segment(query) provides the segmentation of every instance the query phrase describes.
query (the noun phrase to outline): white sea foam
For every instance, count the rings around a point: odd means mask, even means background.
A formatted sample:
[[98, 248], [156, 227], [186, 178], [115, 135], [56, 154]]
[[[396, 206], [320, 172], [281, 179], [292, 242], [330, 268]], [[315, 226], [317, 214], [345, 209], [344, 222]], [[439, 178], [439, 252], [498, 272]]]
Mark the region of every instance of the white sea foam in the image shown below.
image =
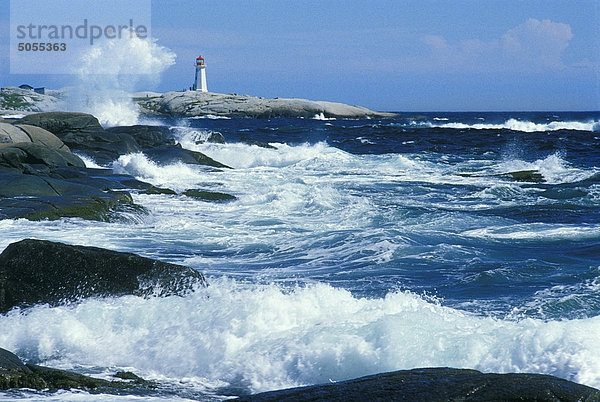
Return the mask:
[[312, 119], [317, 120], [325, 121], [330, 120], [336, 120], [336, 118], [330, 117], [332, 118], [327, 118], [322, 111], [321, 113], [315, 114], [312, 118]]
[[508, 159], [498, 164], [496, 168], [498, 173], [514, 172], [531, 170], [539, 172], [543, 177], [546, 182], [553, 184], [576, 182], [586, 179], [597, 173], [596, 169], [584, 170], [573, 167], [566, 161], [560, 153], [555, 153], [545, 158], [530, 162], [517, 159]]
[[145, 299], [134, 297], [86, 301], [77, 306], [52, 308], [41, 306], [24, 313], [14, 312], [0, 318], [0, 344], [25, 358], [64, 368], [79, 366], [125, 367], [147, 378], [177, 381], [182, 378], [202, 384], [221, 383], [246, 387], [253, 392], [347, 379], [380, 372], [419, 367], [444, 366], [472, 368], [496, 372], [528, 372], [547, 373], [596, 387], [600, 386], [600, 348], [596, 335], [600, 329], [600, 317], [578, 320], [545, 322], [538, 320], [506, 321], [476, 316], [448, 308], [410, 293], [390, 293], [382, 298], [369, 299], [353, 297], [348, 291], [321, 284], [287, 290], [274, 285], [245, 285], [231, 280], [212, 278], [210, 287], [191, 296]]
[[330, 146], [323, 142], [315, 144], [305, 144], [293, 146], [282, 143], [270, 143], [276, 148], [263, 148], [258, 146], [239, 143], [223, 144], [197, 144], [198, 130], [190, 129], [182, 134], [179, 140], [183, 147], [204, 153], [214, 159], [229, 166], [236, 168], [277, 167], [283, 167], [302, 162], [338, 159], [342, 162], [354, 157], [339, 149]]
[[208, 114], [207, 115], [188, 117], [191, 119], [209, 119], [213, 120], [224, 119], [228, 120], [232, 118], [225, 116], [223, 116]]
[[88, 168], [107, 168], [97, 164], [91, 157], [75, 152], [74, 153], [86, 164], [84, 165]]
[[202, 170], [194, 165], [188, 165], [181, 163], [177, 163], [169, 165], [160, 165], [147, 158], [143, 153], [134, 153], [121, 156], [121, 157], [112, 163], [113, 172], [121, 174], [128, 174], [143, 180], [147, 181], [156, 186], [161, 187], [167, 187], [177, 191], [181, 191], [191, 188], [204, 177]]
[[481, 123], [477, 124], [455, 123], [431, 124], [431, 127], [435, 127], [459, 129], [506, 129], [525, 132], [539, 132], [563, 130], [596, 131], [598, 130], [598, 122], [592, 121], [583, 122], [577, 121], [554, 121], [547, 123], [536, 123], [525, 120], [519, 120], [511, 118], [500, 124], [489, 124]]
[[466, 236], [502, 240], [528, 241], [532, 242], [539, 241], [565, 241], [563, 240], [576, 241], [591, 240], [600, 238], [600, 226], [594, 225], [576, 225], [536, 223], [520, 224], [506, 226], [495, 226], [465, 231], [462, 234]]

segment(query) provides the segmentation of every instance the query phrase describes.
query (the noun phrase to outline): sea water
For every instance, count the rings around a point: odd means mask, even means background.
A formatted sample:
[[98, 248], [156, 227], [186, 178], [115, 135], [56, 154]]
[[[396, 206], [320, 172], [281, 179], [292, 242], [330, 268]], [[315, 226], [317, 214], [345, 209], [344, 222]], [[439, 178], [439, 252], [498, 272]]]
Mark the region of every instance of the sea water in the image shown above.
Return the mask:
[[[0, 248], [27, 237], [126, 251], [195, 268], [206, 275], [210, 286], [188, 296], [144, 299], [132, 296], [88, 300], [55, 308], [44, 305], [0, 315], [0, 346], [31, 362], [106, 378], [118, 370], [128, 370], [161, 384], [155, 391], [133, 395], [92, 395], [81, 391], [51, 393], [20, 391], [0, 393], [0, 399], [86, 400], [201, 399], [215, 399], [295, 386], [338, 381], [391, 370], [445, 366], [493, 372], [546, 373], [595, 387], [600, 386], [600, 113], [429, 113], [389, 119], [222, 119], [209, 118], [156, 120], [152, 123], [169, 126], [180, 144], [233, 167], [227, 170], [180, 164], [158, 165], [140, 153], [125, 155], [105, 167], [178, 192], [193, 188], [234, 194], [238, 200], [226, 203], [206, 202], [180, 195], [144, 195], [133, 192], [134, 201], [148, 209], [148, 214], [117, 213], [110, 223], [72, 219], [36, 222], [21, 220], [0, 220]], [[223, 134], [225, 145], [205, 141], [214, 131]]]

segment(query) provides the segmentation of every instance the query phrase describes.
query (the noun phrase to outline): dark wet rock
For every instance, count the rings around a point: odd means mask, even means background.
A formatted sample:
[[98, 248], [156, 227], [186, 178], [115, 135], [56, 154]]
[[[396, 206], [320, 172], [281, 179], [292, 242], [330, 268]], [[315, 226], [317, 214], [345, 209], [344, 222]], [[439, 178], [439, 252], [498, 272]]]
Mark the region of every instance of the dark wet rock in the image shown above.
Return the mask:
[[459, 173], [456, 175], [463, 177], [500, 177], [509, 179], [520, 182], [539, 183], [544, 183], [545, 181], [542, 174], [535, 170], [524, 170], [520, 171], [509, 172], [496, 174], [487, 174], [465, 173]]
[[144, 194], [151, 194], [149, 195], [156, 194], [174, 195], [178, 194], [175, 191], [167, 188], [161, 188], [153, 186], [143, 191]]
[[539, 194], [542, 197], [550, 199], [559, 200], [565, 200], [584, 197], [587, 196], [587, 192], [583, 190], [579, 189], [571, 189], [567, 188], [563, 189], [559, 188], [553, 189], [547, 189]]
[[110, 163], [122, 155], [141, 151], [141, 147], [135, 139], [127, 133], [106, 131], [94, 116], [84, 113], [62, 112], [49, 112], [29, 115], [21, 119], [20, 123], [41, 127], [49, 131], [61, 139], [71, 150], [83, 153], [94, 159], [97, 163], [104, 164]]
[[41, 303], [55, 305], [88, 297], [99, 297], [133, 295], [146, 297], [155, 296], [185, 295], [199, 286], [206, 286], [206, 282], [202, 274], [191, 268], [150, 259], [133, 254], [119, 252], [93, 247], [77, 246], [41, 240], [26, 239], [9, 245], [0, 256], [0, 313], [19, 306], [26, 307]]
[[182, 194], [191, 197], [203, 200], [208, 201], [224, 202], [233, 201], [237, 199], [235, 196], [228, 194], [220, 192], [207, 191], [194, 189], [190, 189], [183, 192]]
[[33, 196], [54, 196], [80, 194], [88, 196], [102, 196], [103, 192], [93, 187], [75, 183], [68, 182], [47, 177], [42, 177], [30, 175], [26, 175], [10, 172], [4, 172], [0, 171], [0, 197], [13, 197], [20, 196], [24, 197]]
[[600, 401], [600, 391], [586, 386], [548, 375], [532, 374], [487, 374], [474, 370], [443, 368], [425, 368], [380, 374], [342, 382], [269, 392], [243, 397], [238, 400], [247, 401], [370, 401], [532, 401]]
[[0, 348], [0, 390], [24, 388], [40, 390], [74, 389], [97, 390], [95, 389], [112, 390], [118, 390], [134, 388], [143, 385], [153, 387], [150, 383], [132, 373], [129, 373], [131, 378], [119, 377], [117, 372], [115, 377], [128, 380], [133, 378], [134, 382], [114, 381], [109, 381], [95, 378], [68, 371], [49, 368], [32, 364], [25, 364], [14, 354], [4, 349]]
[[30, 371], [20, 359], [15, 355], [13, 353], [1, 348], [0, 349], [0, 370], [21, 370], [25, 371], [30, 372]]
[[524, 170], [520, 171], [510, 172], [498, 175], [497, 176], [509, 178], [516, 181], [523, 182], [543, 183], [545, 180], [542, 175], [536, 170]]
[[18, 170], [24, 173], [34, 174], [39, 171], [45, 171], [49, 168], [70, 166], [75, 167], [85, 167], [85, 163], [80, 158], [68, 151], [59, 149], [54, 149], [33, 143], [4, 143], [0, 145], [0, 167]]
[[104, 191], [119, 189], [127, 189], [144, 190], [153, 187], [150, 183], [144, 182], [136, 179], [130, 175], [114, 173], [112, 169], [97, 169], [93, 168], [77, 169], [64, 169], [58, 168], [52, 170], [50, 174], [51, 177], [88, 185], [95, 187]]
[[112, 211], [116, 210], [122, 205], [134, 205], [131, 197], [127, 192], [109, 191], [102, 191], [96, 187], [85, 184], [42, 176], [36, 176], [9, 171], [0, 171], [0, 219], [26, 218], [32, 220], [48, 219], [53, 220], [63, 217], [78, 217], [84, 219], [106, 221]]
[[72, 135], [83, 135], [92, 134], [99, 131], [105, 131], [95, 116], [89, 114], [72, 112], [47, 112], [45, 113], [38, 113], [29, 115], [24, 117], [20, 120], [20, 124], [27, 124], [40, 127], [51, 132], [60, 138]]
[[5, 390], [13, 388], [23, 388], [42, 389], [47, 388], [47, 384], [42, 378], [38, 376], [15, 355], [7, 350], [0, 348], [0, 390]]
[[231, 168], [199, 152], [182, 148], [180, 144], [172, 146], [161, 147], [145, 150], [144, 153], [147, 157], [156, 163], [165, 164], [185, 163], [186, 164], [204, 165], [219, 168]]
[[165, 126], [133, 125], [135, 126], [121, 126], [109, 128], [105, 130], [110, 133], [122, 134], [126, 134], [134, 138], [137, 143], [144, 149], [171, 145], [175, 145], [175, 140], [169, 128]]
[[149, 382], [129, 371], [119, 371], [112, 376], [123, 380], [128, 380], [138, 384], [146, 384]]
[[242, 136], [240, 139], [241, 142], [250, 145], [258, 146], [259, 147], [269, 149], [277, 149], [276, 147], [264, 142], [259, 141], [248, 138], [249, 137]]
[[20, 124], [14, 125], [0, 122], [0, 143], [32, 143], [54, 149], [59, 149], [69, 151], [69, 149], [60, 139], [50, 132], [42, 128], [36, 126]]
[[208, 136], [206, 140], [206, 142], [210, 143], [214, 143], [225, 144], [226, 142], [224, 136], [220, 133], [215, 131], [211, 131]]

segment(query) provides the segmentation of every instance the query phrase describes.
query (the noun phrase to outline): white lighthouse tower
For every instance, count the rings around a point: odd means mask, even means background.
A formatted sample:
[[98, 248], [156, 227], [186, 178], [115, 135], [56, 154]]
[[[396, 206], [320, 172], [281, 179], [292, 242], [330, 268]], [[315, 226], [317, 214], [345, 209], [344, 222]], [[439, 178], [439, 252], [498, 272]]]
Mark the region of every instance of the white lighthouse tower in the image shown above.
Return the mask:
[[205, 67], [204, 59], [200, 55], [196, 60], [195, 82], [193, 88], [194, 90], [203, 92], [207, 92], [207, 85]]

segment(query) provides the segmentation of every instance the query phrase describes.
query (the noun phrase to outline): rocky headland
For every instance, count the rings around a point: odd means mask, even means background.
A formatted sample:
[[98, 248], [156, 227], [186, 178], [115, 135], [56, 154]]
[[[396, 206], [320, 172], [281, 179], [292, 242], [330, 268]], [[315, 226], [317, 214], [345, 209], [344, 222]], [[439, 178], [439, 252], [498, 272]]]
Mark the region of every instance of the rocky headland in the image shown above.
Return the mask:
[[[265, 98], [248, 95], [226, 94], [196, 91], [174, 91], [165, 93], [147, 92], [142, 92], [131, 95], [133, 101], [138, 105], [140, 114], [151, 116], [178, 117], [216, 116], [235, 118], [256, 118], [293, 117], [310, 118], [314, 117], [329, 118], [358, 118], [377, 117], [381, 118], [398, 116], [393, 113], [386, 113], [374, 111], [360, 106], [353, 106], [341, 103], [293, 98]], [[69, 89], [53, 90], [47, 90], [45, 94], [38, 94], [31, 90], [12, 87], [5, 87], [0, 92], [0, 114], [26, 114], [42, 112], [64, 110], [65, 104], [65, 99], [69, 97]]]
[[26, 89], [17, 87], [5, 87], [0, 89], [0, 115], [25, 114], [49, 111], [55, 111], [64, 108], [64, 101], [65, 91], [61, 90], [46, 90], [44, 94], [38, 93], [30, 89]]
[[190, 117], [211, 115], [235, 118], [247, 117], [254, 118], [295, 117], [310, 118], [314, 117], [335, 118], [395, 117], [393, 113], [376, 112], [363, 107], [348, 105], [341, 103], [291, 98], [265, 98], [246, 95], [228, 94], [194, 91], [182, 91], [184, 92], [152, 93], [138, 93], [134, 98], [142, 113], [149, 115], [183, 117]]

